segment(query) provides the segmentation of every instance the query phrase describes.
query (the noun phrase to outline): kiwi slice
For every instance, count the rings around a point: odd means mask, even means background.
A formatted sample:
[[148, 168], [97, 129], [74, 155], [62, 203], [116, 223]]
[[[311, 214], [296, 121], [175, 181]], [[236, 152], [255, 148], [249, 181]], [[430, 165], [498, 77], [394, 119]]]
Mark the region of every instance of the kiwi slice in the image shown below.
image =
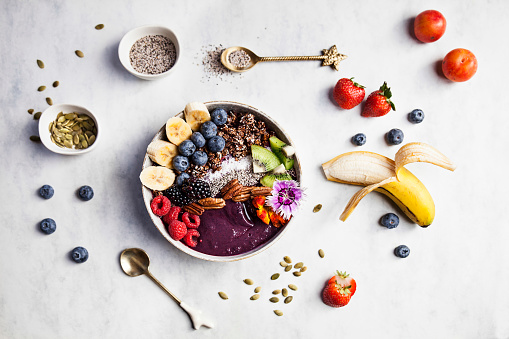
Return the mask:
[[260, 179], [260, 183], [265, 186], [269, 187], [273, 187], [274, 182], [277, 180], [292, 180], [292, 178], [288, 173], [278, 174], [271, 173], [266, 175]]
[[253, 169], [254, 173], [260, 173], [267, 172], [272, 170], [281, 164], [281, 162], [277, 156], [272, 152], [263, 147], [256, 145], [251, 145], [251, 152], [253, 159]]
[[273, 136], [269, 138], [270, 144], [270, 146], [274, 154], [278, 157], [281, 162], [285, 167], [286, 170], [293, 168], [294, 163], [294, 159], [286, 157], [282, 152], [282, 148], [287, 145], [287, 144], [282, 141], [276, 137], [274, 136]]

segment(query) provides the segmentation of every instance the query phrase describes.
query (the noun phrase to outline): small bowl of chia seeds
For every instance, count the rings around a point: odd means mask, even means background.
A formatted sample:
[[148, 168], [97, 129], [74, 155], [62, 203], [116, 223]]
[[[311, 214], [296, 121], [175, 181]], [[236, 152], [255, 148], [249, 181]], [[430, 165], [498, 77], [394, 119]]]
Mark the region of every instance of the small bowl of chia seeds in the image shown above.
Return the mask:
[[146, 80], [153, 80], [165, 77], [169, 74], [175, 66], [178, 60], [180, 52], [180, 48], [178, 40], [175, 34], [170, 29], [163, 26], [149, 25], [139, 27], [127, 32], [119, 43], [118, 52], [120, 61], [126, 70], [137, 77]]

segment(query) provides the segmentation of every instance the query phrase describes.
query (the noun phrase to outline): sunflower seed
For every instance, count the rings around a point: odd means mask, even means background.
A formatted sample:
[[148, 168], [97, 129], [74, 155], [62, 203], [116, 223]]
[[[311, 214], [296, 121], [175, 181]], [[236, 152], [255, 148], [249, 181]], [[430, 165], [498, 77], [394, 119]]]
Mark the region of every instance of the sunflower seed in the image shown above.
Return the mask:
[[282, 292], [283, 297], [287, 297], [288, 295], [288, 291], [285, 287], [284, 289], [283, 287]]
[[53, 102], [51, 98], [49, 97], [47, 97], [46, 100], [47, 104], [51, 106], [52, 104], [53, 106]]
[[31, 137], [30, 135], [30, 140], [34, 142], [41, 142], [40, 137], [38, 136], [32, 135]]
[[289, 256], [285, 256], [284, 259], [285, 262], [288, 263], [292, 263], [292, 261], [290, 257]]
[[300, 277], [301, 276], [301, 272], [297, 271], [293, 272], [293, 275], [297, 277]]
[[84, 57], [84, 53], [82, 51], [78, 50], [76, 50], [75, 53], [78, 57], [82, 58]]
[[289, 284], [288, 287], [292, 290], [297, 291], [298, 287], [297, 286], [293, 284]]
[[289, 296], [285, 298], [284, 303], [286, 304], [290, 303], [293, 299], [293, 296]]
[[279, 298], [277, 297], [271, 297], [269, 300], [270, 302], [275, 303], [279, 302]]
[[43, 61], [42, 61], [38, 59], [37, 58], [37, 63], [38, 67], [42, 69], [44, 68], [44, 64]]
[[52, 85], [54, 88], [58, 87], [59, 85], [59, 81], [54, 81]]
[[37, 112], [33, 115], [33, 119], [35, 120], [39, 120], [40, 116], [41, 116], [42, 112]]
[[313, 212], [316, 213], [320, 211], [322, 207], [322, 204], [318, 204], [313, 208]]
[[99, 24], [95, 26], [96, 31], [97, 30], [100, 30], [104, 28], [104, 24]]
[[253, 280], [251, 279], [244, 279], [243, 281], [248, 285], [253, 285]]
[[274, 310], [274, 313], [278, 316], [283, 316], [283, 312], [280, 310]]
[[218, 294], [223, 300], [227, 300], [228, 298], [227, 294], [224, 292], [218, 292]]
[[323, 249], [319, 249], [318, 253], [321, 258], [324, 258], [324, 250]]
[[279, 278], [280, 274], [278, 273], [276, 273], [271, 276], [271, 280], [275, 280]]
[[261, 286], [259, 286], [255, 288], [254, 291], [255, 293], [259, 293], [261, 290]]
[[31, 114], [33, 114], [34, 110], [35, 109], [28, 109], [28, 113]]
[[40, 92], [44, 91], [46, 88], [46, 86], [39, 86], [37, 90]]
[[272, 290], [272, 294], [276, 295], [282, 292], [280, 291], [282, 290], [277, 289], [273, 291]]
[[305, 266], [301, 268], [300, 271], [301, 272], [305, 272], [307, 269], [307, 267]]
[[292, 269], [292, 265], [289, 265], [285, 267], [285, 272], [287, 272], [291, 270]]
[[260, 296], [259, 294], [255, 294], [249, 298], [251, 299], [249, 300], [258, 300]]
[[282, 261], [278, 264], [280, 264], [280, 266], [285, 267], [289, 265], [284, 261]]
[[293, 266], [297, 269], [302, 268], [304, 264], [302, 263], [304, 262], [300, 262], [294, 265], [296, 266]]

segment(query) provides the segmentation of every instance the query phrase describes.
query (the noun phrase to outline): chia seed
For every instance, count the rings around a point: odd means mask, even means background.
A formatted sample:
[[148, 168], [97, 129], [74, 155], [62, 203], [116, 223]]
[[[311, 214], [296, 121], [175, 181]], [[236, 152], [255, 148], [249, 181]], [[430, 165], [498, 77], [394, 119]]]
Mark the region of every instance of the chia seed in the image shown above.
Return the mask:
[[231, 64], [237, 68], [244, 68], [250, 64], [251, 60], [250, 56], [243, 50], [236, 50], [238, 51], [231, 52], [228, 57], [228, 59]]
[[[201, 82], [210, 81], [214, 79], [217, 79], [221, 81], [228, 81], [229, 79], [240, 78], [244, 77], [242, 73], [238, 73], [232, 72], [225, 67], [221, 62], [221, 55], [225, 48], [221, 44], [216, 46], [212, 45], [202, 46], [201, 51], [202, 57], [201, 64], [204, 68], [205, 73], [203, 77]], [[200, 66], [200, 63], [196, 64]]]
[[160, 74], [165, 72], [174, 66], [176, 59], [176, 48], [172, 41], [166, 37], [161, 35], [148, 35], [136, 41], [131, 48], [129, 55], [132, 67], [138, 72], [144, 74]]

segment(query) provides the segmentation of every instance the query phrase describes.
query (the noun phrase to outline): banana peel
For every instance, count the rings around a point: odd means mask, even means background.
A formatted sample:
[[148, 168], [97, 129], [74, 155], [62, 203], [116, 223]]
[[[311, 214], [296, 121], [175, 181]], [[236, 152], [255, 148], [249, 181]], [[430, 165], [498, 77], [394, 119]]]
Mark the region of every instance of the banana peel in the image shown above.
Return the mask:
[[391, 198], [402, 211], [414, 222], [422, 227], [427, 227], [433, 222], [435, 214], [435, 206], [432, 198], [425, 186], [419, 179], [403, 166], [417, 162], [427, 162], [454, 172], [456, 167], [447, 157], [431, 146], [424, 143], [415, 142], [402, 146], [395, 155], [395, 161], [376, 153], [359, 151], [346, 153], [338, 156], [323, 164], [322, 168], [328, 180], [348, 184], [365, 186], [352, 197], [341, 215], [340, 220], [345, 221], [365, 196], [372, 191], [377, 191]]

